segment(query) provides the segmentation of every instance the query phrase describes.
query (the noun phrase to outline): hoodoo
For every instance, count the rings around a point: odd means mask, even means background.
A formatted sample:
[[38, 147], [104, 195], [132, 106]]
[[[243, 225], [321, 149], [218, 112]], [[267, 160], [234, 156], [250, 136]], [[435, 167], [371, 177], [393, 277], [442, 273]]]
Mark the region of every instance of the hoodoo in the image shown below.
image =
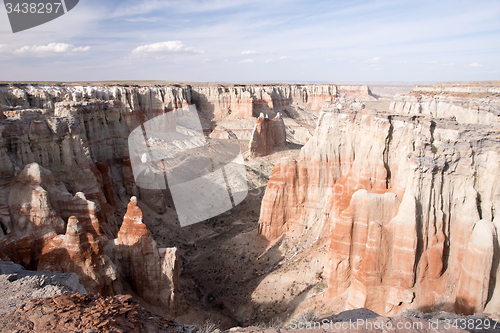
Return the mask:
[[274, 119], [270, 119], [262, 114], [258, 117], [249, 145], [249, 149], [252, 156], [264, 156], [269, 154], [277, 147], [282, 148], [286, 147], [286, 127], [279, 111]]

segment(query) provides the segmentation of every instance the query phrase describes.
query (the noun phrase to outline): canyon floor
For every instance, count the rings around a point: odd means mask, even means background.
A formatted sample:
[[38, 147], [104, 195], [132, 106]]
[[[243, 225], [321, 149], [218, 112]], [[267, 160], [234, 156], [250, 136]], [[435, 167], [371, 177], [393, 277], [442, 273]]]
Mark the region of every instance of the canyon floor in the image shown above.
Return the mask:
[[[261, 293], [269, 293], [275, 286], [271, 285], [269, 290], [255, 292], [256, 286], [270, 273], [280, 274], [286, 271], [281, 268], [284, 258], [283, 244], [279, 241], [270, 243], [258, 235], [258, 223], [262, 199], [276, 159], [287, 157], [297, 157], [301, 146], [289, 143], [286, 149], [276, 151], [269, 156], [253, 158], [249, 156], [247, 140], [227, 140], [240, 145], [246, 162], [247, 178], [252, 188], [243, 202], [231, 210], [204, 222], [181, 228], [173, 207], [163, 214], [156, 213], [145, 204], [138, 203], [145, 216], [144, 221], [160, 247], [176, 245], [180, 250], [182, 262], [180, 278], [183, 292], [189, 304], [189, 312], [176, 318], [183, 323], [200, 324], [206, 321], [217, 322], [220, 329], [266, 322], [285, 313], [293, 312], [293, 302], [286, 304], [280, 303], [286, 297], [277, 293], [275, 301], [260, 303]], [[155, 311], [159, 314], [164, 314], [161, 309], [149, 307], [150, 311]], [[253, 307], [258, 308], [258, 312], [253, 311]], [[321, 282], [314, 279], [315, 284]]]

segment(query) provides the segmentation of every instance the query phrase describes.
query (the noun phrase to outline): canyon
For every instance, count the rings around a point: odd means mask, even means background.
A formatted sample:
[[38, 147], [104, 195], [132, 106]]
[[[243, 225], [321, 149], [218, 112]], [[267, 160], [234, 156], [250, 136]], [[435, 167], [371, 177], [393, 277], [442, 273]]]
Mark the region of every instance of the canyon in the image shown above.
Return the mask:
[[[129, 293], [152, 313], [174, 316], [184, 324], [212, 318], [224, 327], [253, 325], [258, 322], [313, 312], [325, 317], [348, 309], [367, 308], [388, 317], [413, 309], [471, 314], [484, 312], [500, 316], [499, 274], [500, 148], [500, 95], [497, 82], [423, 85], [387, 100], [372, 93], [367, 85], [229, 84], [36, 84], [4, 84], [0, 89], [0, 260], [13, 261], [28, 269], [75, 273], [86, 290], [106, 297]], [[248, 195], [239, 205], [202, 223], [181, 227], [169, 189], [148, 189], [136, 185], [127, 139], [132, 131], [152, 119], [177, 109], [196, 108], [206, 138], [240, 146], [248, 178]]]

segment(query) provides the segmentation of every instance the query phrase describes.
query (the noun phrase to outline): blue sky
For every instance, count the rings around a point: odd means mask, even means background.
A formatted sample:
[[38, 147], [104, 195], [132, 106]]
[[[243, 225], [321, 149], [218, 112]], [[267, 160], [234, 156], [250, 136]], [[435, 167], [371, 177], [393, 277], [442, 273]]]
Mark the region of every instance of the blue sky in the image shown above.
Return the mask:
[[0, 8], [0, 80], [55, 80], [70, 81], [93, 80], [160, 80], [212, 82], [353, 82], [394, 81], [417, 82], [500, 80], [500, 1], [398, 0], [363, 1], [235, 0], [155, 0], [113, 1], [82, 0], [74, 9], [56, 20], [23, 32], [12, 34], [5, 9]]

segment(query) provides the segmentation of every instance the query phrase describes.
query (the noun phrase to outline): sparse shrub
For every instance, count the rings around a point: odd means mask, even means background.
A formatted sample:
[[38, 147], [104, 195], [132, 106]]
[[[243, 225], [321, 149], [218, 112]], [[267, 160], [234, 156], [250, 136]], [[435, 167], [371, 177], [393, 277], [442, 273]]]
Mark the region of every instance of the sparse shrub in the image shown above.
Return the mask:
[[199, 325], [195, 325], [200, 329], [196, 332], [199, 333], [211, 333], [220, 328], [219, 327], [220, 322], [216, 322], [211, 319], [206, 320], [206, 321]]
[[315, 312], [313, 311], [309, 311], [300, 315], [298, 319], [299, 322], [313, 322], [318, 320], [319, 319], [319, 315]]

